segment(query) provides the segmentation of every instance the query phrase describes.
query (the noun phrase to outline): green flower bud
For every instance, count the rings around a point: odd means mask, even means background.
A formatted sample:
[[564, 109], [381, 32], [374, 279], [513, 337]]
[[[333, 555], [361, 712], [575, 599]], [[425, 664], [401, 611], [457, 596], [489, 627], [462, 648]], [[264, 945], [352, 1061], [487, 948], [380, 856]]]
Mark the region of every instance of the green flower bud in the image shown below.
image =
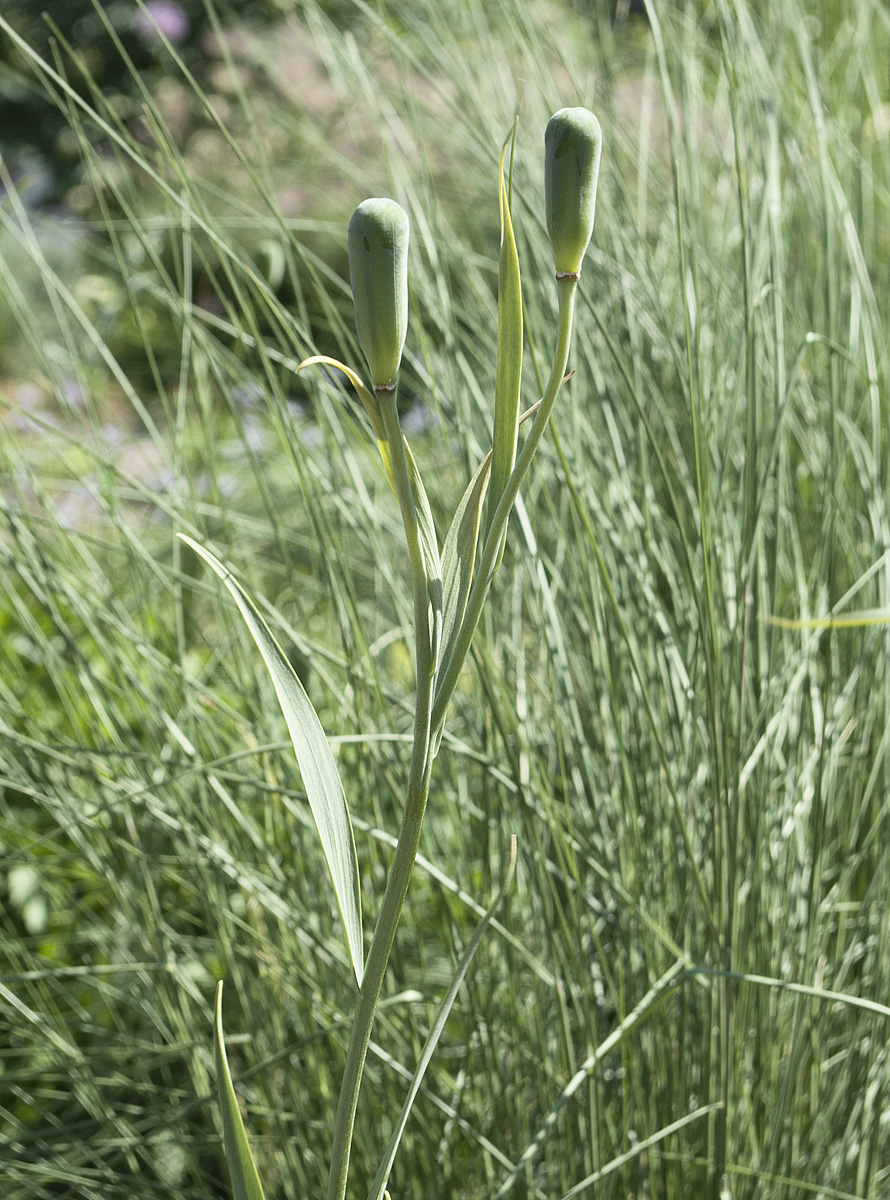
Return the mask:
[[395, 390], [407, 330], [408, 310], [407, 268], [409, 224], [405, 211], [393, 200], [375, 198], [363, 201], [354, 211], [348, 227], [348, 253], [358, 339], [368, 364], [374, 389], [380, 391]]
[[593, 230], [598, 177], [602, 146], [602, 132], [598, 120], [589, 110], [578, 107], [562, 109], [552, 116], [545, 130], [545, 188], [547, 229], [554, 253], [557, 278], [564, 276], [577, 277]]

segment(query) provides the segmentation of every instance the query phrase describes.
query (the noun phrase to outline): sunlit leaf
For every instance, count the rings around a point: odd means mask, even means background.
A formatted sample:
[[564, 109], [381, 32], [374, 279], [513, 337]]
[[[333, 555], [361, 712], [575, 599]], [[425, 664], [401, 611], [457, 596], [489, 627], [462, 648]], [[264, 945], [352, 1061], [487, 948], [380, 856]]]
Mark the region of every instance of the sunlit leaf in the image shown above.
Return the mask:
[[498, 291], [497, 357], [491, 477], [489, 493], [487, 527], [493, 516], [514, 466], [517, 441], [523, 346], [523, 321], [520, 270], [505, 176], [505, 160], [508, 149], [515, 140], [515, 125], [502, 150], [499, 169], [499, 195], [501, 226]]
[[804, 630], [858, 628], [890, 623], [890, 610], [885, 608], [849, 611], [823, 617], [797, 619], [780, 617], [769, 614], [761, 614], [760, 619], [763, 623], [782, 628]]
[[435, 527], [428, 499], [419, 470], [406, 438], [404, 444], [421, 545], [426, 566], [429, 598], [431, 613], [431, 661], [434, 670], [438, 660], [441, 636], [443, 601], [443, 591], [442, 570]]
[[296, 673], [251, 599], [223, 563], [189, 537], [179, 534], [181, 538], [199, 554], [225, 583], [237, 604], [269, 670], [292, 740], [303, 782], [331, 875], [356, 980], [360, 987], [363, 971], [363, 956], [359, 875], [353, 832], [346, 800], [330, 748], [318, 717]]
[[222, 1021], [222, 1000], [223, 984], [220, 980], [217, 990], [215, 1007], [214, 1042], [218, 1096], [222, 1119], [225, 1152], [231, 1178], [234, 1200], [264, 1200], [264, 1193], [250, 1148], [233, 1085], [225, 1051]]
[[443, 615], [441, 673], [446, 672], [465, 611], [475, 564], [481, 513], [490, 475], [492, 455], [489, 453], [476, 470], [454, 514], [442, 551], [442, 603]]
[[359, 375], [351, 368], [337, 359], [326, 355], [316, 355], [303, 360], [296, 368], [296, 373], [300, 373], [306, 368], [313, 365], [324, 365], [334, 367], [345, 375], [356, 391], [366, 411], [378, 442], [385, 442], [386, 437], [376, 397], [366, 386]]

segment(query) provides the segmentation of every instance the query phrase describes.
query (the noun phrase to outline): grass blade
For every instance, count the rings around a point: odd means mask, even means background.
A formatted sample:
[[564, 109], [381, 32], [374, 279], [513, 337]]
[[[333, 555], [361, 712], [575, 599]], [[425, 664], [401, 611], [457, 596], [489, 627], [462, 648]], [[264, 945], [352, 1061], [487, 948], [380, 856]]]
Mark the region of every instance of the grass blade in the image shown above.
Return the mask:
[[[375, 396], [371, 393], [357, 373], [338, 359], [325, 355], [314, 355], [300, 362], [294, 372], [299, 375], [306, 367], [313, 365], [330, 366], [342, 372], [352, 385], [359, 397], [368, 417], [375, 435], [379, 444], [385, 444], [386, 437], [379, 411], [379, 406]], [[391, 466], [387, 471], [391, 477]], [[383, 459], [387, 463], [387, 455]]]
[[760, 617], [763, 623], [786, 629], [804, 630], [849, 628], [864, 627], [890, 623], [890, 610], [883, 608], [853, 611], [820, 617], [796, 619], [782, 617], [764, 613]]
[[181, 538], [199, 554], [224, 582], [237, 604], [269, 670], [291, 737], [307, 795], [331, 875], [357, 985], [361, 985], [363, 966], [361, 907], [358, 866], [352, 827], [345, 796], [323, 728], [299, 679], [253, 602], [223, 563], [186, 535], [180, 534]]
[[428, 594], [432, 612], [431, 627], [431, 660], [434, 670], [437, 663], [441, 639], [443, 604], [443, 589], [442, 570], [435, 527], [426, 491], [418, 468], [407, 440], [403, 438], [412, 494], [417, 518], [420, 541], [426, 566]]
[[478, 541], [480, 518], [490, 476], [492, 457], [490, 453], [477, 468], [456, 510], [443, 546], [442, 557], [443, 622], [441, 671], [445, 671], [451, 656], [454, 642], [459, 632], [471, 585]]
[[222, 1118], [225, 1153], [231, 1177], [234, 1200], [264, 1200], [264, 1194], [249, 1144], [234, 1089], [226, 1057], [222, 1024], [222, 1002], [223, 982], [219, 981], [217, 989], [214, 1030], [214, 1046], [217, 1075], [218, 1097]]
[[489, 520], [493, 516], [514, 466], [518, 433], [523, 341], [523, 320], [520, 270], [505, 177], [505, 162], [507, 151], [515, 139], [516, 124], [503, 146], [499, 167], [499, 194], [501, 233], [499, 264], [497, 354], [491, 479], [488, 508]]

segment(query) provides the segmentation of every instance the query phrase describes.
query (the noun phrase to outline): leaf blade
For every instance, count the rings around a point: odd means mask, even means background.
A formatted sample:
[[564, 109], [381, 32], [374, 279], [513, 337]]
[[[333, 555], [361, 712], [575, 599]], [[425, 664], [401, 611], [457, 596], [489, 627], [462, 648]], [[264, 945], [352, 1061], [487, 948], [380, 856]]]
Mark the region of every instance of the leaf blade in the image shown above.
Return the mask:
[[332, 754], [319, 719], [297, 675], [254, 603], [224, 564], [190, 537], [179, 533], [180, 538], [200, 556], [222, 580], [233, 597], [266, 664], [288, 728], [331, 877], [357, 985], [361, 985], [363, 970], [363, 950], [360, 889], [357, 855], [347, 803]]
[[358, 374], [351, 368], [337, 359], [326, 355], [314, 355], [302, 361], [294, 370], [297, 375], [309, 366], [316, 365], [332, 366], [343, 373], [355, 389], [368, 416], [378, 442], [385, 441], [385, 433], [376, 397], [368, 389]]
[[492, 456], [490, 452], [475, 471], [455, 512], [442, 549], [442, 607], [443, 613], [442, 646], [440, 673], [444, 676], [451, 658], [455, 641], [458, 637], [470, 590], [475, 563], [482, 510], [489, 482]]
[[488, 529], [515, 464], [518, 430], [523, 344], [523, 319], [520, 269], [505, 176], [505, 161], [508, 148], [515, 139], [516, 123], [503, 146], [499, 166], [499, 199], [501, 223], [501, 239], [499, 260], [497, 354], [491, 476], [486, 525]]
[[409, 478], [417, 521], [419, 537], [427, 574], [427, 588], [431, 612], [430, 635], [430, 658], [432, 669], [435, 672], [438, 663], [441, 644], [443, 601], [442, 568], [436, 531], [429, 502], [419, 469], [412, 453], [407, 439], [403, 438]]
[[225, 1050], [222, 1022], [222, 1002], [223, 982], [219, 981], [216, 994], [214, 1029], [214, 1053], [216, 1065], [218, 1098], [222, 1119], [225, 1154], [231, 1178], [234, 1200], [266, 1200], [244, 1126], [232, 1081]]
[[[443, 612], [442, 648], [438, 680], [445, 678], [459, 637], [472, 583], [479, 538], [482, 509], [489, 483], [493, 452], [489, 451], [474, 473], [454, 514], [443, 546], [441, 559], [442, 571]], [[540, 400], [519, 416], [518, 425], [522, 425], [536, 414], [541, 404]]]

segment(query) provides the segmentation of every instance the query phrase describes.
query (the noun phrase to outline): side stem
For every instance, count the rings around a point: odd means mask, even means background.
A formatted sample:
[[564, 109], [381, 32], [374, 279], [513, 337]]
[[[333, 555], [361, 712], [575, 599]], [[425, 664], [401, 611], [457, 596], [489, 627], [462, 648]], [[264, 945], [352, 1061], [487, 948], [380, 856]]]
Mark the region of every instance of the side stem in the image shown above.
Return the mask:
[[370, 948], [357, 1001], [335, 1123], [327, 1200], [344, 1200], [353, 1131], [365, 1060], [383, 981], [417, 853], [429, 788], [431, 757], [429, 753], [433, 676], [428, 582], [403, 439], [397, 413], [395, 394], [382, 394], [379, 398], [411, 564], [416, 640], [417, 690], [413, 745], [406, 800], [398, 842]]

